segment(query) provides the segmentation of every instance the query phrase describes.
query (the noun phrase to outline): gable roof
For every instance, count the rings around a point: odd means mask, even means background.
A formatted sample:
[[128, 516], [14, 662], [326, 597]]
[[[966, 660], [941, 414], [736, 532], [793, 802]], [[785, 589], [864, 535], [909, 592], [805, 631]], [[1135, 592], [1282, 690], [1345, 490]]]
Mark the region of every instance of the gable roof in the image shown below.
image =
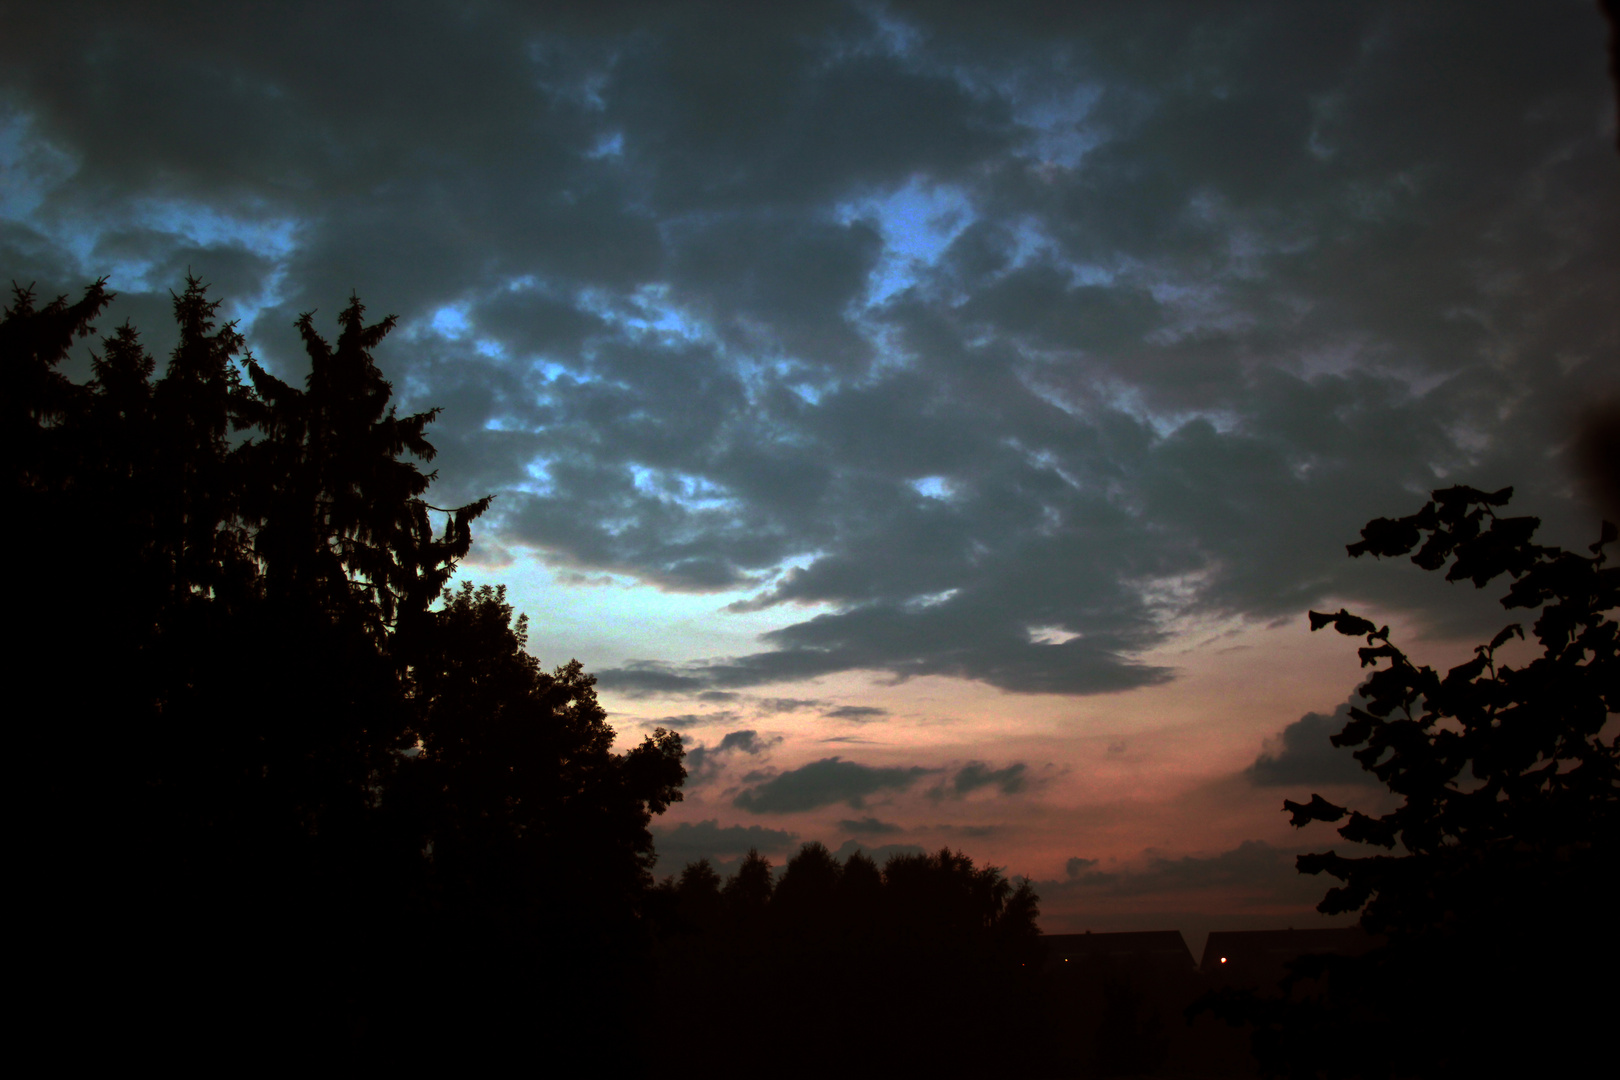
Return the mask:
[[1045, 935], [1040, 939], [1047, 949], [1049, 963], [1110, 960], [1115, 962], [1165, 964], [1193, 969], [1193, 958], [1180, 931], [1174, 930]]

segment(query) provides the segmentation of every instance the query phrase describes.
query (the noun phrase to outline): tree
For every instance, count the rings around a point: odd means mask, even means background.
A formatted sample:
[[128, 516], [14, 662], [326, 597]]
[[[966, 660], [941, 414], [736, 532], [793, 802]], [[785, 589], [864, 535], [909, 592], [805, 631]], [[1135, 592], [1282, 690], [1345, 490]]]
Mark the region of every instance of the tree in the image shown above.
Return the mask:
[[1365, 701], [1332, 742], [1348, 748], [1401, 802], [1382, 816], [1352, 811], [1314, 795], [1307, 803], [1284, 802], [1294, 825], [1346, 820], [1338, 831], [1344, 840], [1400, 853], [1351, 856], [1333, 851], [1299, 857], [1300, 871], [1339, 879], [1318, 907], [1328, 914], [1360, 911], [1362, 925], [1387, 943], [1362, 959], [1319, 959], [1298, 974], [1327, 970], [1333, 980], [1327, 1000], [1250, 1006], [1246, 1018], [1258, 1021], [1263, 1063], [1292, 1075], [1454, 1075], [1530, 1067], [1553, 1056], [1599, 1061], [1605, 1051], [1614, 995], [1608, 981], [1619, 956], [1612, 905], [1620, 858], [1620, 739], [1613, 731], [1620, 707], [1620, 569], [1607, 566], [1605, 549], [1618, 535], [1607, 521], [1588, 556], [1534, 543], [1538, 518], [1499, 516], [1513, 489], [1487, 493], [1461, 486], [1440, 490], [1415, 515], [1371, 521], [1348, 549], [1351, 556], [1410, 557], [1418, 566], [1482, 588], [1505, 576], [1512, 580], [1502, 605], [1536, 612], [1529, 659], [1512, 663], [1512, 642], [1526, 639], [1522, 623], [1511, 623], [1445, 675], [1412, 662], [1383, 628], [1348, 612], [1310, 613], [1311, 627], [1363, 638], [1361, 665], [1375, 669], [1359, 690]]
[[491, 496], [448, 512], [443, 536], [433, 537], [428, 518], [431, 507], [421, 499], [433, 477], [400, 457], [407, 453], [429, 463], [436, 454], [424, 433], [437, 408], [400, 418], [389, 404], [391, 390], [370, 355], [396, 323], [392, 316], [368, 327], [363, 321], [364, 307], [354, 297], [338, 319], [342, 331], [334, 348], [315, 331], [310, 312], [296, 323], [312, 365], [303, 392], [279, 381], [250, 357], [245, 362], [262, 407], [252, 418], [267, 437], [243, 450], [255, 481], [246, 495], [256, 552], [263, 564], [269, 590], [318, 596], [334, 610], [347, 607], [378, 636], [396, 628], [410, 629], [442, 591], [471, 542], [470, 524], [487, 510]]
[[788, 863], [781, 879], [776, 886], [772, 900], [773, 918], [788, 931], [788, 935], [799, 942], [813, 942], [818, 938], [833, 931], [837, 907], [836, 899], [844, 868], [820, 842], [810, 842], [803, 845]]
[[[32, 771], [15, 792], [31, 921], [61, 943], [44, 980], [102, 971], [103, 1017], [123, 1022], [104, 1038], [205, 1053], [268, 1040], [295, 1053], [351, 1046], [379, 1054], [410, 1045], [416, 1015], [431, 1011], [440, 1043], [532, 1044], [546, 1017], [576, 1034], [606, 1024], [643, 972], [639, 907], [653, 857], [648, 818], [680, 798], [682, 743], [660, 729], [623, 754], [579, 662], [545, 673], [526, 650], [526, 625], [495, 588], [444, 593], [489, 498], [441, 512], [424, 501], [433, 449], [424, 432], [436, 411], [400, 417], [372, 355], [394, 320], [368, 325], [352, 297], [333, 345], [303, 315], [297, 324], [312, 366], [301, 390], [268, 374], [194, 277], [173, 303], [181, 338], [161, 375], [129, 325], [102, 339], [89, 382], [77, 385], [57, 369], [113, 296], [98, 282], [74, 305], [61, 298], [40, 308], [23, 288], [0, 320], [0, 383], [18, 610], [27, 623], [11, 656], [21, 723], [12, 744]], [[540, 974], [555, 964], [573, 965], [573, 1009], [542, 1011]]]
[[[825, 1075], [830, 1069], [857, 1075], [978, 1072], [1003, 1063], [1011, 1048], [1039, 1058], [1043, 1012], [1035, 1003], [1039, 977], [1038, 898], [1029, 882], [1011, 883], [995, 867], [980, 867], [960, 852], [892, 856], [881, 871], [865, 854], [854, 853], [842, 864], [819, 842], [809, 842], [796, 852], [773, 887], [770, 863], [752, 850], [719, 892], [719, 918], [713, 917], [714, 877], [706, 862], [694, 863], [660, 889], [667, 904], [659, 932], [660, 982], [680, 985], [728, 1021], [732, 1056], [751, 1061], [780, 1045], [782, 1017], [790, 1017], [801, 1032], [838, 1032], [837, 1039], [805, 1038], [776, 1067], [787, 1075]], [[704, 1074], [713, 1064], [666, 1054], [657, 1055], [660, 1072]], [[650, 1041], [661, 1048], [681, 1045], [678, 1028], [654, 1027]], [[920, 1042], [895, 1033], [928, 1029], [943, 1034]]]
[[649, 870], [654, 858], [648, 819], [681, 798], [683, 752], [679, 737], [660, 728], [623, 755], [611, 752], [615, 734], [595, 696], [594, 681], [576, 660], [547, 674], [527, 651], [527, 616], [513, 617], [503, 588], [463, 583], [428, 624], [412, 675], [414, 756], [404, 758], [388, 794], [412, 822], [412, 844], [426, 850], [431, 876], [444, 887], [500, 896], [529, 920], [568, 924], [570, 939], [602, 952], [605, 940], [632, 918], [637, 897], [651, 882]]
[[723, 895], [734, 920], [748, 922], [762, 918], [774, 892], [775, 882], [770, 861], [758, 853], [757, 849], [750, 848], [736, 872], [725, 884]]

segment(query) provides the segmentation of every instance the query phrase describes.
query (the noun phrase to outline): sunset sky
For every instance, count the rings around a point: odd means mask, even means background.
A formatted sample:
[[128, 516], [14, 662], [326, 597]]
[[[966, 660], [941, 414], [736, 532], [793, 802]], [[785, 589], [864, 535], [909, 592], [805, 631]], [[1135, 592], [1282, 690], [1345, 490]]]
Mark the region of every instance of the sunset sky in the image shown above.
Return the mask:
[[497, 494], [462, 577], [506, 586], [546, 666], [577, 657], [593, 672], [622, 743], [659, 724], [681, 731], [689, 748], [686, 799], [657, 823], [665, 874], [702, 855], [726, 870], [752, 845], [779, 862], [807, 839], [840, 851], [951, 847], [1038, 883], [1046, 930], [1186, 929], [1311, 925], [1326, 882], [1296, 875], [1292, 856], [1338, 841], [1325, 825], [1294, 833], [1279, 806], [1314, 791], [1371, 808], [1381, 795], [1327, 738], [1358, 680], [1354, 640], [1307, 630], [1306, 609], [1346, 606], [1392, 624], [1417, 659], [1444, 666], [1508, 620], [1494, 596], [1344, 552], [1368, 518], [1414, 512], [1432, 487], [1512, 487], [1553, 543], [1595, 540], [1598, 516], [1571, 467], [1570, 436], [1582, 410], [1620, 389], [1620, 169], [1604, 22], [1590, 0], [1518, 3], [74, 4], [0, 3], [0, 275], [53, 297], [106, 275], [118, 296], [100, 332], [130, 318], [159, 358], [173, 345], [168, 292], [198, 274], [272, 371], [300, 379], [299, 312], [330, 332], [351, 291], [400, 325], [376, 354], [405, 409], [439, 406], [437, 505]]

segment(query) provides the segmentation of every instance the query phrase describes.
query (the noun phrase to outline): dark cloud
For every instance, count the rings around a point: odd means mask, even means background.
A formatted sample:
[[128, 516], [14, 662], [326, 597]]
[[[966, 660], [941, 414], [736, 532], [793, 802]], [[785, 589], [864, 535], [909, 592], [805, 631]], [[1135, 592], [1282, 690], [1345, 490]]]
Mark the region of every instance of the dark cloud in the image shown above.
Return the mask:
[[699, 691], [703, 684], [699, 679], [677, 673], [665, 665], [649, 661], [642, 661], [623, 668], [609, 668], [597, 674], [597, 684], [602, 688], [631, 698]]
[[685, 765], [688, 771], [688, 787], [710, 782], [724, 768], [724, 758], [733, 753], [742, 753], [752, 757], [759, 757], [784, 741], [781, 736], [761, 736], [756, 730], [745, 729], [726, 733], [716, 746], [699, 745], [686, 750]]
[[1067, 877], [1072, 879], [1080, 877], [1085, 872], [1098, 865], [1098, 860], [1076, 856], [1068, 859], [1065, 864], [1065, 873]]
[[784, 772], [738, 794], [733, 801], [737, 808], [759, 813], [795, 813], [841, 803], [858, 810], [864, 808], [866, 798], [884, 792], [904, 791], [933, 770], [917, 767], [875, 767], [847, 761], [835, 756]]
[[[1024, 693], [1087, 693], [1116, 692], [1164, 682], [1172, 676], [1167, 668], [1130, 661], [1126, 655], [1162, 640], [1162, 631], [1147, 628], [1145, 608], [1141, 627], [1053, 644], [1032, 642], [1025, 626], [989, 591], [961, 601], [954, 596], [924, 605], [866, 605], [844, 613], [825, 615], [763, 635], [764, 640], [781, 648], [740, 657], [697, 662], [659, 671], [672, 688], [693, 689], [702, 686], [745, 687], [807, 679], [854, 669], [882, 670], [901, 680], [924, 675], [946, 675], [982, 680], [1006, 691]], [[1009, 623], [998, 634], [985, 626], [990, 619]], [[965, 656], [960, 644], [973, 641], [973, 652]], [[614, 670], [612, 687], [619, 686], [624, 675]]]
[[1015, 763], [996, 770], [986, 763], [973, 761], [964, 766], [946, 783], [940, 785], [930, 791], [930, 797], [937, 799], [948, 797], [962, 798], [976, 791], [992, 787], [1004, 795], [1018, 794], [1026, 790], [1030, 782], [1027, 764]]
[[962, 825], [946, 824], [934, 826], [934, 830], [950, 835], [954, 835], [968, 839], [982, 839], [995, 836], [1004, 835], [1008, 832], [1008, 826], [999, 824], [975, 825]]
[[797, 834], [756, 825], [744, 826], [720, 826], [717, 820], [711, 819], [695, 823], [682, 823], [671, 829], [655, 830], [655, 842], [661, 866], [678, 866], [702, 858], [721, 861], [722, 857], [742, 855], [752, 848], [765, 853], [780, 853], [796, 847], [799, 839]]
[[560, 584], [567, 586], [604, 586], [617, 584], [616, 580], [612, 575], [604, 574], [590, 574], [566, 569], [562, 569], [555, 572], [554, 579]]
[[758, 699], [758, 704], [761, 710], [766, 713], [791, 713], [806, 709], [819, 707], [822, 703], [814, 699], [808, 699], [776, 697]]
[[1406, 612], [1435, 632], [1491, 632], [1502, 615], [1490, 595], [1448, 588], [1408, 565], [1345, 560], [1342, 547], [1368, 518], [1415, 510], [1418, 492], [1447, 483], [1512, 484], [1558, 543], [1588, 542], [1596, 516], [1567, 490], [1569, 416], [1617, 382], [1620, 207], [1601, 19], [1590, 4], [1502, 3], [1470, 11], [1368, 3], [1184, 7], [816, 3], [775, 6], [740, 21], [716, 6], [486, 4], [469, 11], [422, 7], [382, 28], [362, 9], [240, 7], [200, 22], [181, 5], [98, 8], [94, 36], [49, 4], [10, 9], [0, 56], [0, 261], [51, 296], [108, 272], [120, 294], [106, 326], [132, 316], [161, 356], [168, 294], [189, 267], [233, 301], [257, 352], [283, 376], [303, 375], [295, 315], [333, 316], [353, 289], [402, 322], [378, 358], [407, 406], [439, 405], [436, 500], [501, 495], [480, 534], [480, 559], [542, 558], [562, 581], [748, 594], [735, 611], [816, 606], [741, 654], [682, 665], [645, 661], [602, 672], [601, 688], [623, 695], [719, 693], [852, 671], [975, 679], [1013, 693], [1102, 694], [1155, 685], [1175, 673], [1142, 658], [1192, 612], [1276, 619], [1332, 597]]
[[661, 727], [679, 732], [690, 728], [705, 727], [735, 723], [739, 717], [733, 710], [722, 710], [709, 713], [692, 713], [668, 715], [640, 720], [642, 727]]
[[843, 819], [838, 822], [838, 827], [845, 832], [867, 836], [876, 836], [891, 835], [905, 831], [903, 827], [897, 824], [882, 821], [871, 816], [860, 819]]
[[859, 722], [865, 722], [880, 719], [889, 715], [889, 711], [883, 708], [867, 706], [841, 706], [826, 710], [821, 714], [829, 718]]
[[1311, 712], [1285, 727], [1245, 771], [1245, 775], [1257, 786], [1299, 786], [1337, 784], [1377, 785], [1376, 778], [1355, 760], [1352, 749], [1333, 746], [1329, 738], [1339, 733], [1350, 720], [1349, 709], [1364, 702], [1354, 697], [1329, 715]]
[[718, 748], [720, 752], [735, 750], [751, 755], [759, 755], [770, 748], [783, 742], [783, 738], [779, 736], [770, 736], [762, 737], [754, 730], [749, 729], [726, 733]]
[[1292, 903], [1320, 899], [1327, 887], [1320, 879], [1299, 874], [1295, 866], [1296, 852], [1251, 839], [1217, 855], [1170, 858], [1150, 855], [1143, 865], [1115, 870], [1099, 870], [1097, 861], [1079, 858], [1069, 859], [1063, 880], [1037, 883], [1037, 890], [1052, 897], [1083, 895], [1134, 897], [1209, 889], [1236, 890], [1256, 898], [1256, 902], [1285, 901]]

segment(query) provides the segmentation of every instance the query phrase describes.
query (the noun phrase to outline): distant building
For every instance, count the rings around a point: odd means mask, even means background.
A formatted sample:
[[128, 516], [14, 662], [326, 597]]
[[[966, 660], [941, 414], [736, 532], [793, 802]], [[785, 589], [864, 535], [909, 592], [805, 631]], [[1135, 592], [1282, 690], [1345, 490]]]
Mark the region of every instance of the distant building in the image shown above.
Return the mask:
[[1199, 971], [1208, 980], [1216, 984], [1255, 988], [1272, 987], [1287, 974], [1286, 964], [1305, 955], [1320, 954], [1355, 955], [1365, 952], [1375, 944], [1375, 940], [1358, 926], [1329, 928], [1245, 931], [1213, 931], [1208, 937]]
[[1047, 968], [1099, 967], [1190, 974], [1194, 971], [1194, 960], [1182, 934], [1175, 930], [1045, 935], [1041, 939], [1047, 950]]

